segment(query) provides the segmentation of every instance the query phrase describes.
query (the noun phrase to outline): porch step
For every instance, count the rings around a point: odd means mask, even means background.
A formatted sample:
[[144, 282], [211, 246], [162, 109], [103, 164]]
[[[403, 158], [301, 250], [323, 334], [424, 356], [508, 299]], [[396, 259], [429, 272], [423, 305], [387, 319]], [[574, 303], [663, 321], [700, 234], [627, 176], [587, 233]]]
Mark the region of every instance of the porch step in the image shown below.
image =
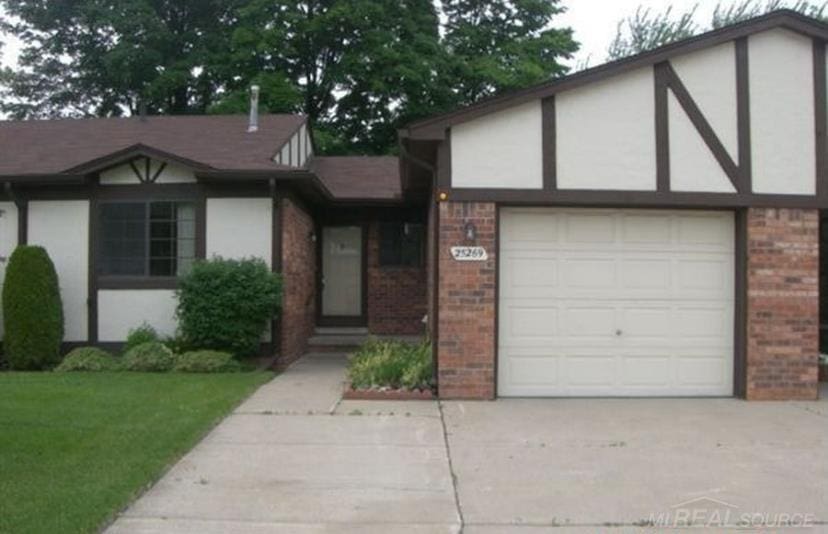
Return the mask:
[[368, 328], [364, 327], [321, 327], [317, 326], [315, 329], [315, 335], [332, 335], [336, 336], [341, 335], [360, 335], [367, 336], [369, 333]]

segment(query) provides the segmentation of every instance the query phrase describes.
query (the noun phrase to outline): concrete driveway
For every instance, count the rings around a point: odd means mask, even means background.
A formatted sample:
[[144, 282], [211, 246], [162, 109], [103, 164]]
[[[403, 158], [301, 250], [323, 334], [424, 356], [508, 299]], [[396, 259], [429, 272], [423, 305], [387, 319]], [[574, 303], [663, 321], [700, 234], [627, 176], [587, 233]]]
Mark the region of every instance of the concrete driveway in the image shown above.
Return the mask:
[[502, 400], [495, 402], [372, 402], [340, 401], [345, 362], [342, 355], [308, 355], [258, 391], [177, 464], [107, 530], [111, 533], [372, 533], [467, 533], [471, 534], [565, 532], [655, 532], [688, 518], [698, 525], [717, 526], [747, 519], [772, 531], [784, 520], [811, 525], [802, 531], [828, 532], [828, 402], [796, 403], [749, 403], [731, 399], [619, 400]]

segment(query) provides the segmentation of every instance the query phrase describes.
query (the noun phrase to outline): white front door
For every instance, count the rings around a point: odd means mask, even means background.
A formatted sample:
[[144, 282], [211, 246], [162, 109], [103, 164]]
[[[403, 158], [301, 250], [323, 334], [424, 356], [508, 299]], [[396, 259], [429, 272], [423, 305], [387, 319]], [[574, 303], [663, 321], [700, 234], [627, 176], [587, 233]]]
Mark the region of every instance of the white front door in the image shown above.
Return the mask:
[[734, 278], [734, 216], [731, 212], [571, 209], [505, 209], [501, 210], [498, 373], [498, 394], [504, 396], [727, 396], [733, 393]]
[[323, 276], [322, 285], [322, 315], [328, 317], [357, 317], [362, 315], [362, 228], [358, 226], [343, 226], [339, 227], [324, 227], [322, 231], [322, 270]]

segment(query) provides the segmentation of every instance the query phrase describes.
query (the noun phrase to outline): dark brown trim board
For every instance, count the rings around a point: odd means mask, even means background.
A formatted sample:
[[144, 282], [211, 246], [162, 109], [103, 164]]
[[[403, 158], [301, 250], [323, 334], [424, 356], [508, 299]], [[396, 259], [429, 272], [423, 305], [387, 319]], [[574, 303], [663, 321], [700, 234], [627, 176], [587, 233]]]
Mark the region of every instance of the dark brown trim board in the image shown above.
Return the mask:
[[493, 388], [493, 394], [494, 398], [498, 398], [499, 368], [499, 349], [500, 323], [499, 319], [500, 315], [500, 282], [501, 264], [500, 249], [501, 237], [500, 233], [501, 223], [501, 206], [496, 204], [495, 207], [495, 242], [494, 246], [495, 264], [494, 303], [494, 316], [493, 355], [494, 359], [493, 368], [494, 381]]
[[519, 105], [526, 102], [578, 87], [622, 73], [666, 61], [673, 57], [738, 39], [763, 31], [775, 28], [784, 28], [808, 36], [828, 41], [828, 25], [817, 20], [786, 9], [776, 11], [732, 25], [714, 30], [623, 59], [581, 71], [572, 75], [500, 96], [487, 99], [455, 111], [411, 123], [401, 133], [413, 139], [442, 139], [447, 129], [453, 125], [468, 121], [484, 115]]
[[735, 40], [736, 81], [737, 97], [737, 103], [738, 161], [739, 170], [737, 191], [741, 193], [750, 193], [752, 189], [751, 123], [750, 112], [749, 68], [748, 45], [747, 36]]
[[439, 312], [440, 260], [440, 204], [434, 199], [435, 195], [432, 194], [432, 199], [434, 212], [433, 221], [433, 268], [434, 270], [432, 280], [432, 303], [433, 313], [431, 329], [432, 358], [433, 362], [434, 376], [438, 394], [440, 385], [438, 380], [439, 374]]
[[734, 396], [744, 398], [746, 394], [746, 351], [747, 329], [747, 256], [748, 252], [747, 245], [747, 209], [742, 209], [735, 212], [735, 235], [734, 239], [735, 259], [735, 272], [734, 287], [735, 291], [734, 310]]
[[816, 165], [816, 194], [820, 197], [828, 196], [828, 185], [826, 181], [828, 177], [828, 139], [826, 139], [826, 131], [828, 127], [828, 104], [826, 104], [826, 42], [814, 38], [813, 43], [814, 109], [815, 115], [815, 143]]
[[437, 157], [438, 161], [437, 171], [437, 187], [439, 192], [450, 188], [452, 184], [451, 173], [452, 164], [451, 149], [451, 131], [445, 132], [443, 141], [439, 144]]
[[669, 136], [669, 117], [668, 90], [669, 84], [667, 71], [670, 66], [666, 63], [659, 63], [654, 66], [655, 100], [656, 173], [656, 187], [658, 192], [668, 192], [670, 188], [670, 159]]
[[88, 224], [89, 228], [88, 257], [88, 296], [87, 300], [88, 342], [92, 344], [98, 343], [98, 305], [97, 298], [98, 294], [97, 279], [97, 261], [99, 234], [97, 187], [97, 177], [94, 177], [93, 183], [90, 187], [89, 204], [89, 219]]
[[17, 239], [18, 245], [24, 245], [28, 244], [28, 200], [22, 200], [17, 205]]
[[556, 165], [557, 155], [556, 124], [556, 117], [555, 98], [554, 95], [541, 100], [542, 132], [542, 156], [543, 188], [550, 191], [557, 189], [557, 182], [556, 175], [557, 169]]
[[660, 64], [661, 75], [665, 78], [668, 86], [704, 142], [728, 177], [737, 192], [744, 192], [741, 187], [740, 172], [738, 167], [731, 157], [683, 83], [678, 75], [669, 63]]
[[828, 209], [828, 198], [820, 198], [814, 195], [763, 194], [747, 193], [674, 192], [611, 190], [564, 190], [548, 191], [528, 189], [492, 189], [460, 188], [447, 191], [448, 200], [468, 202], [498, 202], [526, 206], [548, 206], [625, 207], [634, 208], [638, 207], [691, 208], [731, 209], [754, 206], [760, 207]]

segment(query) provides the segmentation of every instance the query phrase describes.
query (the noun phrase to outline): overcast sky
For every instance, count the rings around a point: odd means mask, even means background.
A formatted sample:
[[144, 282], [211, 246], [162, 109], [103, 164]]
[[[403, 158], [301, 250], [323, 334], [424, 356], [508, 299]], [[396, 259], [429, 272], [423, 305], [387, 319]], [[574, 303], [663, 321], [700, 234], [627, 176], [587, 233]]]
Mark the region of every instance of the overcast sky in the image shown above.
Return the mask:
[[[708, 23], [709, 15], [719, 0], [563, 0], [563, 5], [567, 7], [567, 13], [555, 19], [555, 25], [573, 27], [576, 39], [583, 45], [573, 64], [579, 64], [588, 58], [591, 66], [602, 63], [605, 58], [607, 48], [615, 34], [618, 21], [633, 13], [640, 4], [660, 11], [672, 4], [676, 12], [682, 12], [697, 4], [699, 5], [697, 16], [702, 23]], [[17, 55], [18, 43], [7, 38], [3, 53], [3, 64], [12, 65]]]

